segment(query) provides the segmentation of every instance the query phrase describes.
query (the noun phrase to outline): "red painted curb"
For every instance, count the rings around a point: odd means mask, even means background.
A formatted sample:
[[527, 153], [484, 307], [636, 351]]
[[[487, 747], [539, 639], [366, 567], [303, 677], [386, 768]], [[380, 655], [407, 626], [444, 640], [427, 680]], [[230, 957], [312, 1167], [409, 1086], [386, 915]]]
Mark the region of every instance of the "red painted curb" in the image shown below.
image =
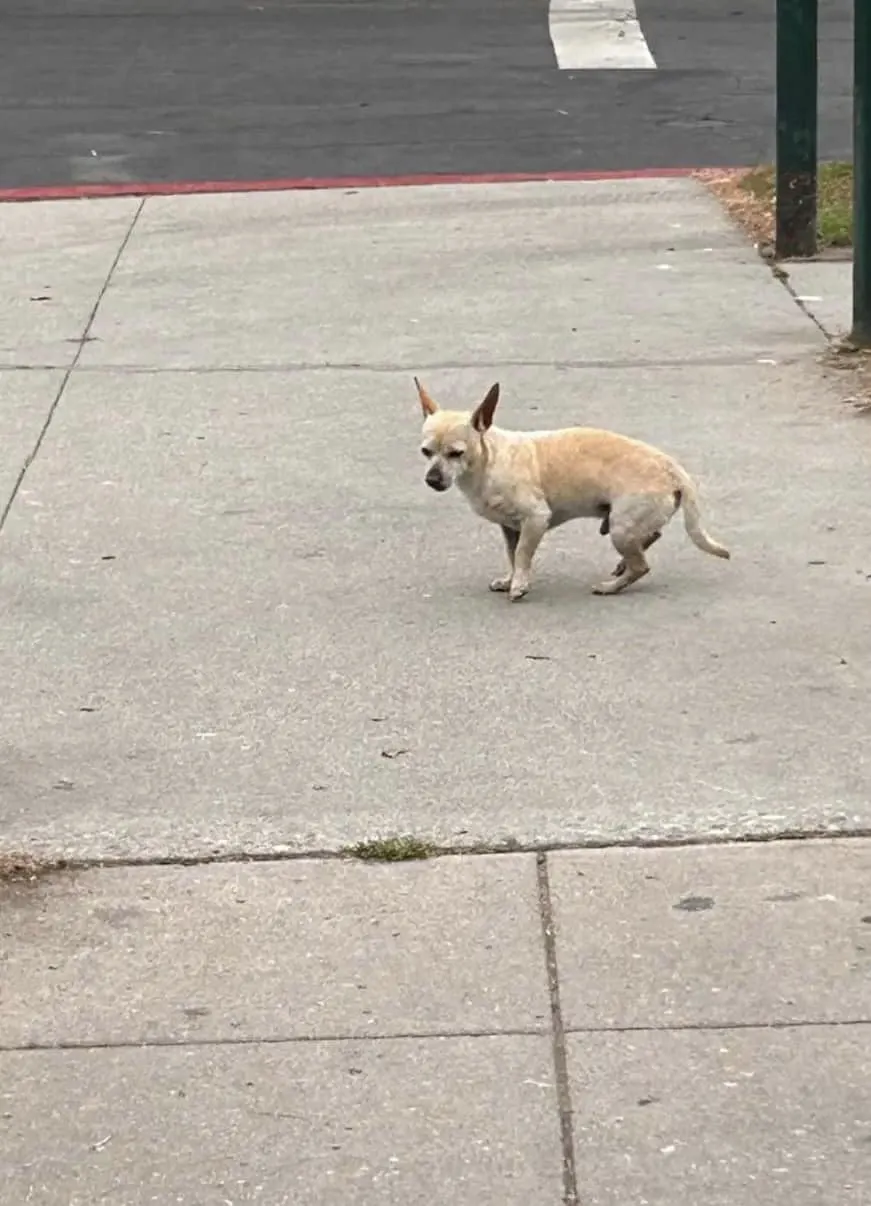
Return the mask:
[[0, 189], [0, 203], [135, 196], [142, 197], [253, 192], [351, 189], [424, 186], [452, 184], [489, 184], [560, 181], [572, 182], [687, 177], [698, 169], [693, 168], [653, 169], [605, 171], [563, 171], [544, 173], [430, 174], [399, 176], [384, 176], [301, 178], [243, 181], [183, 181], [163, 183], [102, 183]]

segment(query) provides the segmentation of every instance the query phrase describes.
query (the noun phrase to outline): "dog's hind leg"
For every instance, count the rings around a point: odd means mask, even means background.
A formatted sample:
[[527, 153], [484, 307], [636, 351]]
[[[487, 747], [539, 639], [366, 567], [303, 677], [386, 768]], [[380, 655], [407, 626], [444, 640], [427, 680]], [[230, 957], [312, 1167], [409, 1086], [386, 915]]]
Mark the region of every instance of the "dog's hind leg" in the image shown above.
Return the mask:
[[661, 538], [662, 529], [675, 513], [678, 505], [672, 493], [668, 495], [633, 496], [619, 500], [612, 505], [610, 524], [610, 537], [621, 558], [611, 578], [593, 588], [593, 593], [600, 595], [618, 594], [650, 572], [645, 552]]
[[615, 546], [623, 557], [618, 568], [622, 571], [619, 576], [615, 576], [593, 588], [593, 593], [597, 595], [610, 595], [619, 593], [650, 572], [650, 567], [644, 554], [643, 547], [639, 544], [622, 541], [618, 544], [615, 539]]
[[[662, 537], [662, 531], [656, 531], [648, 538], [644, 542], [642, 546], [642, 551], [645, 552]], [[612, 578], [620, 578], [626, 571], [626, 565], [625, 560], [621, 559], [612, 573]]]
[[509, 572], [505, 575], [492, 580], [489, 587], [492, 592], [509, 592], [514, 572], [515, 555], [520, 536], [519, 531], [500, 525], [509, 561]]

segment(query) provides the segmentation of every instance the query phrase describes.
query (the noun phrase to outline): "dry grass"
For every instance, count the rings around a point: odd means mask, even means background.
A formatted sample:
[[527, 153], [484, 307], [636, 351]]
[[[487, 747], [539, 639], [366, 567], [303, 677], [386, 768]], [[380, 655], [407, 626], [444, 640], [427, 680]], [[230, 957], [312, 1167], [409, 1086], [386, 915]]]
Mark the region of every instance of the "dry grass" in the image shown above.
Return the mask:
[[[774, 237], [775, 176], [773, 167], [764, 166], [751, 169], [711, 170], [699, 171], [696, 175], [718, 198], [730, 214], [752, 239], [762, 255], [773, 257]], [[852, 165], [848, 163], [820, 164], [818, 180], [818, 248], [819, 252], [852, 247]]]
[[750, 237], [762, 254], [773, 250], [774, 234], [774, 220], [773, 209], [765, 204], [754, 192], [744, 187], [744, 181], [750, 174], [749, 170], [729, 169], [706, 169], [698, 171], [697, 176], [718, 199], [735, 221]]

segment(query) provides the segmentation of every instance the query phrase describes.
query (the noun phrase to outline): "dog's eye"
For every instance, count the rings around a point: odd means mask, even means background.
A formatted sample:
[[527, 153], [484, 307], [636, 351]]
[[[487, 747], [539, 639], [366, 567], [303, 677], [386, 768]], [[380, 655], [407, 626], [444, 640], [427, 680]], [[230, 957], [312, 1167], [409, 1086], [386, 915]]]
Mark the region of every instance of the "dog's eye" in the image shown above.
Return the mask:
[[424, 447], [420, 449], [422, 454], [425, 458], [429, 459], [434, 455], [431, 449]]
[[463, 455], [463, 450], [459, 449], [451, 449], [447, 451], [446, 455], [448, 459], [457, 459]]

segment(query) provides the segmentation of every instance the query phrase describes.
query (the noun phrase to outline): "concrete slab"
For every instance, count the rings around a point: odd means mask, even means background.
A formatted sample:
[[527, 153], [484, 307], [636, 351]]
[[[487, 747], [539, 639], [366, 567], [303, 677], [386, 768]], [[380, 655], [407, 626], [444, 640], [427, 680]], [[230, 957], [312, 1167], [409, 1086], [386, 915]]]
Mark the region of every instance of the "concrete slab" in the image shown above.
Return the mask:
[[852, 325], [852, 260], [837, 260], [835, 261], [791, 262], [784, 266], [788, 272], [791, 286], [807, 310], [832, 338], [848, 334]]
[[550, 858], [563, 1012], [568, 1029], [739, 1025], [871, 1021], [871, 886], [871, 843], [857, 840], [649, 851], [556, 853]]
[[871, 1027], [838, 1027], [783, 1030], [642, 1033], [575, 1036], [569, 1041], [578, 1177], [585, 1206], [699, 1206], [862, 1206], [870, 1195], [868, 1078], [871, 1073]]
[[295, 1037], [549, 1030], [550, 1016], [533, 855], [446, 859], [387, 867], [336, 861], [110, 869], [76, 874], [22, 890], [4, 908], [2, 1046], [278, 1039]]
[[5, 205], [0, 208], [0, 242], [4, 248], [0, 264], [0, 311], [4, 315], [0, 337], [0, 364], [39, 367], [68, 366], [72, 361], [109, 272], [142, 202], [136, 198], [58, 202], [47, 205]]
[[144, 1206], [157, 1202], [193, 1206], [371, 1206], [430, 1206], [436, 1200], [463, 1206], [559, 1206], [561, 1199], [561, 1155], [549, 1039], [483, 1037], [423, 1041], [353, 1042], [33, 1052], [0, 1055], [0, 1104], [4, 1121], [2, 1206], [83, 1206], [102, 1201]]
[[[864, 509], [871, 433], [843, 416], [807, 365], [729, 365], [609, 370], [503, 366], [504, 422], [530, 427], [575, 421], [602, 422], [671, 447], [702, 478], [709, 527], [734, 549], [729, 565], [698, 554], [676, 525], [659, 547], [650, 579], [620, 600], [595, 599], [589, 589], [614, 563], [593, 524], [565, 528], [544, 542], [536, 589], [519, 608], [487, 592], [486, 583], [504, 556], [497, 532], [474, 518], [459, 497], [436, 498], [422, 483], [416, 399], [407, 373], [75, 373], [27, 485], [29, 505], [14, 508], [4, 538], [4, 589], [17, 606], [0, 611], [4, 691], [0, 704], [0, 815], [7, 843], [52, 855], [157, 857], [227, 851], [316, 850], [406, 831], [447, 843], [592, 841], [869, 825], [871, 805], [855, 752], [864, 743], [864, 704], [871, 686], [865, 618], [870, 569], [852, 519]], [[471, 400], [485, 390], [493, 372], [469, 368], [428, 373], [436, 397]]]
[[0, 405], [0, 443], [3, 453], [0, 463], [0, 511], [7, 504], [26, 460], [33, 452], [41, 430], [48, 416], [63, 379], [63, 371], [32, 371], [0, 370], [0, 390], [2, 394]]
[[823, 345], [822, 336], [795, 314], [791, 298], [761, 266], [751, 246], [725, 220], [715, 200], [693, 180], [552, 183], [273, 194], [150, 199], [99, 313], [83, 364], [168, 368], [306, 365], [391, 365], [417, 371], [433, 364], [502, 365], [597, 359], [700, 359], [738, 351], [743, 356], [791, 353]]

